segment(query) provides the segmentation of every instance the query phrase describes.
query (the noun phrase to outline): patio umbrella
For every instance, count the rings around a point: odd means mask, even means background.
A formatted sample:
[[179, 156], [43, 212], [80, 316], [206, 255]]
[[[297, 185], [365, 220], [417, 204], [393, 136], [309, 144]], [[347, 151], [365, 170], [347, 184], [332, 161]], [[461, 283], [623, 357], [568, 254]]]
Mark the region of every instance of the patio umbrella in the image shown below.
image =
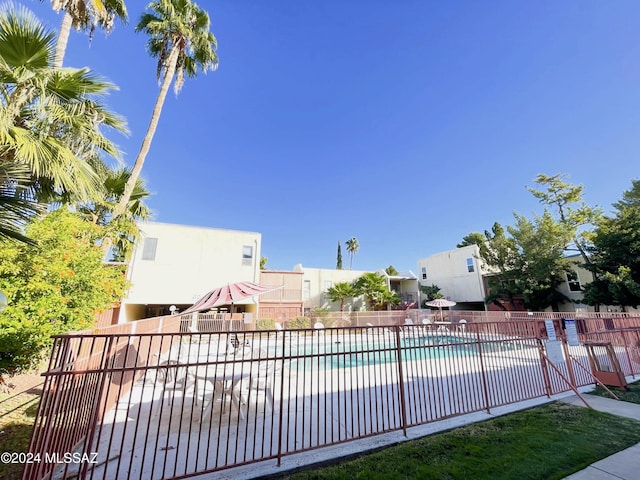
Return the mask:
[[[198, 312], [224, 305], [232, 305], [236, 302], [248, 298], [282, 288], [283, 285], [276, 286], [268, 285], [264, 285], [248, 282], [238, 282], [214, 289], [205, 295], [193, 305], [186, 310], [182, 312], [182, 314]], [[233, 314], [233, 307], [231, 311]]]
[[424, 304], [431, 307], [435, 307], [439, 308], [441, 320], [442, 320], [442, 308], [445, 307], [450, 307], [456, 305], [456, 302], [452, 301], [443, 298], [440, 298], [429, 301]]

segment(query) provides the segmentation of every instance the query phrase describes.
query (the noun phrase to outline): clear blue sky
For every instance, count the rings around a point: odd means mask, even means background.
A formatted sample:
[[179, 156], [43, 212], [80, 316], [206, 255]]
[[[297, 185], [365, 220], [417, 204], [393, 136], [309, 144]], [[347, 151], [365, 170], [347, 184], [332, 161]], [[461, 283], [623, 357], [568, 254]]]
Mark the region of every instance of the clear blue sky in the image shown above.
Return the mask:
[[[495, 221], [511, 225], [514, 211], [529, 216], [543, 209], [526, 189], [537, 174], [569, 173], [571, 182], [584, 185], [585, 201], [608, 209], [640, 174], [640, 1], [607, 2], [590, 0], [559, 1], [295, 0], [220, 0], [199, 2], [209, 12], [218, 42], [219, 70], [186, 81], [180, 96], [169, 95], [143, 173], [153, 196], [149, 202], [155, 221], [261, 232], [268, 268], [289, 270], [299, 262], [308, 267], [335, 268], [337, 241], [341, 240], [345, 265], [349, 265], [344, 242], [355, 236], [361, 245], [353, 269], [372, 270], [394, 265], [398, 270], [417, 270], [417, 260], [454, 247], [468, 232], [489, 229]], [[146, 2], [129, 0], [130, 25], [118, 25], [108, 38], [98, 31], [90, 47], [86, 34], [73, 33], [65, 61], [66, 66], [88, 66], [121, 87], [108, 101], [112, 109], [127, 118], [132, 136], [116, 138], [129, 164], [133, 164], [157, 95], [156, 62], [145, 53], [145, 36], [132, 32]], [[22, 1], [55, 30], [61, 17], [52, 13], [48, 2]]]

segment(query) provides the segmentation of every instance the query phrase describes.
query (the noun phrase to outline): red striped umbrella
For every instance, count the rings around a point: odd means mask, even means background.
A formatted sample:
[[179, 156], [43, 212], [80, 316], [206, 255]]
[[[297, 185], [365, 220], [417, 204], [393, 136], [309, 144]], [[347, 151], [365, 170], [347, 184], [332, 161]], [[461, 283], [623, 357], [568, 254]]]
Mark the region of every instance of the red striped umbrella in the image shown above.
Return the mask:
[[278, 286], [264, 285], [248, 282], [238, 282], [214, 289], [205, 295], [193, 305], [181, 313], [183, 314], [197, 312], [207, 310], [224, 305], [232, 305], [236, 302], [241, 300], [265, 293], [276, 290], [283, 287], [282, 285]]

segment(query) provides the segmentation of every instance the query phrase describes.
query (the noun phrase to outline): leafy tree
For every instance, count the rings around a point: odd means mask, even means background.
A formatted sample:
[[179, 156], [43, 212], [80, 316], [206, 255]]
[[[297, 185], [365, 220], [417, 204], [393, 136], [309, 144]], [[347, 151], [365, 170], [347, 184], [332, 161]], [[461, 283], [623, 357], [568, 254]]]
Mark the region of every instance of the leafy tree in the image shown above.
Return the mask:
[[518, 254], [517, 247], [513, 238], [507, 236], [504, 228], [500, 223], [495, 222], [491, 231], [484, 231], [485, 241], [480, 246], [480, 257], [489, 271], [496, 272], [487, 278], [489, 289], [489, 293], [485, 301], [487, 303], [492, 303], [504, 309], [505, 308], [500, 299], [506, 297], [508, 298], [511, 305], [515, 305], [515, 296], [521, 294], [515, 281], [517, 275], [516, 266], [516, 261]]
[[[177, 96], [184, 83], [185, 74], [190, 77], [195, 77], [200, 69], [205, 73], [209, 70], [215, 70], [219, 62], [215, 50], [217, 46], [216, 39], [209, 30], [210, 22], [208, 14], [195, 3], [189, 0], [155, 0], [146, 7], [151, 11], [143, 14], [136, 28], [137, 32], [143, 32], [150, 36], [146, 47], [152, 56], [158, 59], [156, 76], [162, 82], [149, 125], [124, 192], [113, 214], [114, 219], [123, 214], [139, 177], [156, 131], [168, 89], [174, 80], [174, 91]], [[109, 245], [107, 241], [102, 249], [107, 252]]]
[[0, 241], [0, 289], [8, 296], [9, 304], [0, 317], [0, 377], [11, 376], [36, 366], [42, 358], [42, 354], [51, 344], [50, 336], [92, 326], [95, 314], [110, 307], [123, 296], [126, 284], [123, 268], [103, 265], [101, 249], [95, 243], [103, 234], [102, 227], [82, 220], [79, 216], [64, 209], [58, 209], [39, 218], [27, 227], [28, 237], [39, 239], [36, 246], [8, 241]]
[[347, 240], [346, 245], [347, 251], [349, 252], [350, 256], [350, 271], [352, 268], [352, 261], [354, 256], [359, 250], [359, 245], [358, 240], [354, 237], [350, 238], [352, 239]]
[[585, 286], [584, 302], [591, 305], [597, 304], [616, 305], [625, 308], [629, 306], [636, 307], [640, 304], [640, 182], [633, 180], [631, 190], [624, 192], [622, 200], [613, 204], [617, 211], [614, 217], [602, 219], [595, 231], [592, 250], [592, 262], [590, 266], [597, 274], [597, 279]]
[[432, 300], [445, 297], [440, 293], [441, 288], [434, 284], [430, 286], [420, 286], [421, 292], [427, 297], [423, 302], [422, 307], [425, 308], [427, 307], [425, 303]]
[[[552, 176], [540, 174], [534, 179], [537, 184], [547, 188], [544, 190], [537, 190], [533, 188], [527, 188], [543, 205], [553, 207], [556, 211], [559, 222], [566, 229], [569, 240], [565, 246], [565, 250], [578, 250], [584, 262], [588, 268], [591, 262], [588, 252], [592, 234], [590, 230], [585, 228], [597, 224], [602, 215], [602, 211], [598, 208], [594, 208], [587, 205], [582, 198], [583, 185], [575, 185], [565, 182], [566, 175], [557, 174]], [[594, 272], [593, 280], [597, 279]]]
[[477, 245], [481, 248], [487, 240], [485, 236], [481, 233], [477, 232], [472, 232], [463, 237], [461, 242], [456, 245], [457, 248], [460, 248], [472, 245]]
[[122, 0], [52, 0], [52, 7], [57, 12], [64, 11], [55, 51], [54, 61], [53, 66], [61, 69], [65, 53], [71, 28], [88, 31], [91, 39], [97, 26], [104, 29], [107, 34], [112, 30], [116, 18], [126, 23], [127, 19], [127, 12], [125, 4]]
[[550, 306], [555, 310], [559, 310], [559, 303], [569, 300], [556, 289], [564, 280], [564, 273], [569, 270], [569, 263], [564, 257], [564, 248], [569, 240], [568, 234], [563, 225], [556, 221], [550, 213], [546, 211], [542, 216], [535, 216], [533, 222], [522, 215], [514, 214], [517, 223], [504, 229], [499, 223], [495, 223], [491, 232], [485, 231], [486, 243], [480, 247], [480, 256], [489, 270], [495, 272], [488, 279], [490, 293], [485, 300], [505, 308], [500, 299], [507, 297], [513, 306], [517, 297], [522, 297], [525, 307], [535, 310], [542, 310]]
[[340, 312], [344, 311], [345, 301], [357, 295], [353, 285], [347, 282], [337, 282], [331, 287], [326, 292], [329, 299], [333, 302], [340, 302]]
[[632, 180], [632, 188], [624, 192], [620, 201], [614, 203], [613, 205], [616, 210], [621, 211], [626, 207], [630, 207], [640, 209], [640, 180]]
[[266, 265], [268, 260], [268, 258], [264, 256], [262, 256], [260, 260], [260, 270], [264, 270], [266, 269]]
[[564, 254], [564, 249], [571, 235], [562, 224], [556, 221], [550, 213], [546, 211], [542, 216], [536, 216], [533, 221], [516, 214], [516, 225], [508, 228], [517, 248], [518, 254], [515, 260], [514, 270], [517, 274], [517, 287], [523, 297], [525, 307], [534, 310], [543, 310], [550, 306], [555, 311], [559, 311], [559, 304], [570, 300], [558, 290], [559, 285], [565, 280], [565, 273], [570, 271], [569, 263]]
[[343, 269], [343, 262], [342, 257], [341, 246], [340, 241], [338, 241], [337, 254], [337, 258], [336, 269], [341, 270]]
[[399, 273], [395, 268], [393, 265], [389, 265], [385, 270], [386, 273], [391, 276], [397, 276]]
[[387, 282], [385, 277], [377, 273], [371, 272], [367, 272], [354, 281], [353, 285], [356, 295], [363, 295], [369, 309], [374, 310], [385, 302], [389, 300]]

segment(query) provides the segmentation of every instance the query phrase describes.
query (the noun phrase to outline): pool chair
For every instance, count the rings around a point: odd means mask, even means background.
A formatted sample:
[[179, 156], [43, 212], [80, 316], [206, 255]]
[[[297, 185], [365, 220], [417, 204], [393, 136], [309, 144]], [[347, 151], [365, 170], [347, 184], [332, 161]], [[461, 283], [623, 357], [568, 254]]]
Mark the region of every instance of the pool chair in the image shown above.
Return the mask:
[[458, 323], [458, 330], [465, 333], [467, 321], [465, 319], [461, 319]]
[[430, 318], [424, 318], [423, 320], [422, 318], [421, 324], [423, 325], [423, 329], [430, 330], [432, 325], [432, 322]]
[[[186, 396], [187, 389], [193, 386], [195, 391], [195, 378], [190, 372], [188, 366], [180, 363], [176, 360], [164, 360], [159, 366], [156, 376], [156, 381], [161, 385], [162, 391], [162, 402], [166, 400], [168, 405], [171, 406], [175, 397], [177, 392], [181, 393], [183, 403]], [[197, 397], [194, 393], [194, 404], [197, 405]]]
[[321, 330], [325, 329], [325, 325], [321, 322], [316, 322], [313, 328], [317, 330]]
[[[258, 394], [264, 393], [265, 401], [265, 409], [267, 404], [268, 404], [272, 410], [274, 405], [273, 388], [275, 377], [277, 371], [275, 361], [271, 360], [262, 360], [252, 367], [248, 388], [254, 391]], [[259, 358], [259, 357], [267, 354], [260, 351], [257, 355], [253, 355]]]

